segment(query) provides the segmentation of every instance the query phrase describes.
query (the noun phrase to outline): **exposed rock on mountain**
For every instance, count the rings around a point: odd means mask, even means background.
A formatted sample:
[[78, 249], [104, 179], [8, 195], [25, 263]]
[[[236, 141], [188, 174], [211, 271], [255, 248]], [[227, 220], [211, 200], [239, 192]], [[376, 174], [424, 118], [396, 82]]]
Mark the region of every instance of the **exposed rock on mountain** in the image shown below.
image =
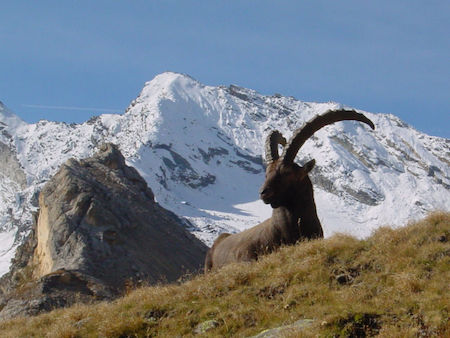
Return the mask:
[[124, 157], [114, 144], [104, 144], [94, 157], [83, 160], [69, 159], [44, 187], [39, 196], [39, 211], [35, 228], [26, 242], [17, 252], [12, 270], [2, 278], [3, 307], [0, 316], [4, 318], [20, 314], [31, 314], [70, 304], [76, 301], [90, 301], [98, 299], [109, 299], [121, 293], [129, 285], [145, 282], [174, 281], [185, 273], [198, 271], [203, 264], [206, 246], [186, 230], [179, 218], [155, 203], [153, 193], [136, 170], [126, 165]]
[[[111, 142], [117, 145], [130, 166], [136, 168], [152, 189], [159, 204], [188, 221], [190, 232], [209, 245], [220, 232], [237, 232], [257, 224], [270, 216], [271, 208], [259, 201], [258, 190], [264, 179], [264, 166], [262, 160], [264, 140], [270, 130], [277, 129], [289, 140], [294, 130], [313, 117], [330, 109], [349, 108], [337, 103], [312, 103], [278, 95], [263, 95], [253, 90], [234, 86], [207, 87], [187, 75], [168, 72], [157, 76], [146, 84], [140, 93], [123, 114], [104, 114], [81, 124], [71, 124], [43, 121], [33, 124], [27, 124], [0, 105], [0, 142], [6, 145], [25, 175], [26, 187], [12, 181], [10, 174], [0, 176], [0, 274], [7, 271], [12, 253], [31, 227], [32, 214], [37, 208], [37, 193], [64, 162], [71, 158], [81, 159], [91, 156], [100, 143]], [[450, 212], [450, 140], [422, 134], [393, 115], [362, 112], [376, 124], [376, 130], [372, 132], [355, 122], [342, 122], [322, 129], [306, 142], [297, 158], [300, 163], [315, 158], [316, 166], [311, 173], [318, 212], [326, 237], [336, 232], [347, 232], [360, 237], [368, 236], [375, 228], [386, 224], [401, 225], [412, 219], [417, 219], [436, 209]], [[6, 172], [11, 173], [14, 169], [7, 167]]]
[[26, 178], [25, 174], [18, 161], [15, 153], [11, 151], [7, 145], [1, 142], [0, 143], [0, 173], [6, 178], [10, 179], [13, 183], [17, 184], [20, 188], [24, 189], [26, 186]]

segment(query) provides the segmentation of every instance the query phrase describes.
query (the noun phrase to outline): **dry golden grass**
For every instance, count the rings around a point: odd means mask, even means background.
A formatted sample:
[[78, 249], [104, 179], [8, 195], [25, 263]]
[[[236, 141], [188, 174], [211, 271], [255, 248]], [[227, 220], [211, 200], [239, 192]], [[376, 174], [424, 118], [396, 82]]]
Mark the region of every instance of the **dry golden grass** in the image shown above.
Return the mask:
[[[134, 337], [157, 336], [161, 337], [192, 336], [197, 325], [208, 320], [215, 320], [217, 326], [206, 333], [207, 336], [252, 336], [265, 329], [292, 323], [300, 319], [315, 319], [314, 324], [301, 333], [305, 336], [376, 336], [387, 337], [450, 336], [449, 314], [450, 308], [450, 213], [434, 213], [422, 221], [399, 229], [380, 228], [368, 240], [358, 240], [348, 236], [338, 235], [328, 239], [301, 243], [295, 246], [285, 247], [253, 264], [233, 264], [211, 274], [194, 277], [181, 284], [141, 288], [116, 301], [88, 306], [80, 305], [31, 318], [11, 320], [0, 324], [0, 337]], [[296, 338], [300, 334], [294, 330], [285, 334]]]

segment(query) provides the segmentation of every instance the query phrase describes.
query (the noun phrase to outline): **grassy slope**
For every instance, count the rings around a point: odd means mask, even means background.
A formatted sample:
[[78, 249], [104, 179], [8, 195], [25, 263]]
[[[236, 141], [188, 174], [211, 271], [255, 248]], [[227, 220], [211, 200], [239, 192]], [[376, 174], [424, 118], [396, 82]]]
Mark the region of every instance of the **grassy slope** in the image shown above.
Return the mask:
[[[323, 335], [362, 336], [366, 335], [395, 336], [450, 336], [449, 312], [450, 308], [450, 213], [435, 213], [422, 221], [396, 230], [381, 228], [369, 238], [363, 241], [340, 235], [324, 240], [318, 240], [287, 247], [252, 264], [234, 264], [206, 276], [199, 276], [178, 285], [141, 288], [116, 301], [88, 306], [80, 305], [31, 318], [0, 323], [0, 337], [72, 337], [103, 336], [110, 337], [143, 336], [190, 336], [198, 324], [211, 319], [220, 324], [206, 334], [210, 336], [251, 336], [265, 329], [291, 323], [304, 318], [316, 319], [314, 324], [303, 333], [307, 336]], [[299, 336], [294, 331], [291, 336]]]

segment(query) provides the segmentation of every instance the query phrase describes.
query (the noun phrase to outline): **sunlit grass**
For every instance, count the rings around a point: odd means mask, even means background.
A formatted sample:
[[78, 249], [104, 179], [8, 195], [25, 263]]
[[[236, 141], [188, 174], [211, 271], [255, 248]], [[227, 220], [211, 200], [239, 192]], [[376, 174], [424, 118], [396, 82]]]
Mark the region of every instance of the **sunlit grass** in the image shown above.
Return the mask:
[[[422, 221], [394, 230], [388, 227], [379, 229], [367, 240], [358, 240], [349, 236], [337, 235], [328, 239], [300, 243], [264, 257], [256, 263], [232, 264], [216, 272], [195, 277], [181, 284], [139, 288], [125, 297], [112, 302], [93, 305], [77, 305], [71, 308], [58, 310], [32, 318], [18, 319], [0, 323], [0, 337], [98, 337], [193, 336], [197, 325], [213, 319], [217, 325], [205, 334], [211, 336], [251, 336], [265, 329], [292, 323], [300, 319], [314, 319], [314, 324], [302, 332], [307, 336], [326, 335], [349, 336], [360, 334], [389, 337], [428, 336], [449, 336], [450, 232], [450, 213], [435, 213]], [[298, 336], [298, 332], [292, 331], [286, 335]]]

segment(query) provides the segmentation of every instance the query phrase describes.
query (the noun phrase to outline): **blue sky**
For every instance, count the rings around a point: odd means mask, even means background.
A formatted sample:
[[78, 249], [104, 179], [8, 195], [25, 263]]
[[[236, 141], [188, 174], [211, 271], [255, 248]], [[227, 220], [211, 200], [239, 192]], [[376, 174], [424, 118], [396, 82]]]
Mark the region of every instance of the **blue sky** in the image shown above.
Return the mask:
[[174, 71], [188, 74], [207, 85], [237, 85], [254, 89], [264, 94], [278, 93], [309, 101], [334, 101], [372, 112], [392, 113], [418, 129], [430, 134], [450, 138], [450, 2], [430, 0], [364, 1], [285, 1], [281, 0], [203, 1], [178, 0], [114, 1], [19, 1], [10, 0], [0, 3], [0, 100], [27, 122], [35, 122], [40, 119], [81, 123], [91, 116], [113, 111], [122, 112], [139, 93], [145, 82], [164, 71]]

